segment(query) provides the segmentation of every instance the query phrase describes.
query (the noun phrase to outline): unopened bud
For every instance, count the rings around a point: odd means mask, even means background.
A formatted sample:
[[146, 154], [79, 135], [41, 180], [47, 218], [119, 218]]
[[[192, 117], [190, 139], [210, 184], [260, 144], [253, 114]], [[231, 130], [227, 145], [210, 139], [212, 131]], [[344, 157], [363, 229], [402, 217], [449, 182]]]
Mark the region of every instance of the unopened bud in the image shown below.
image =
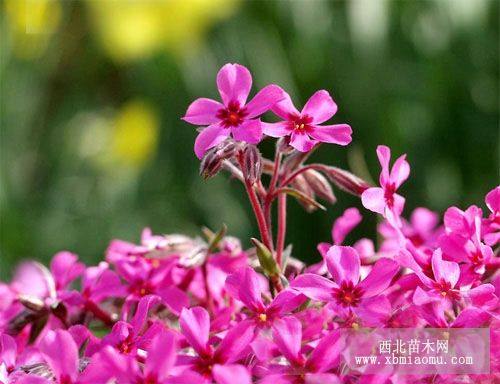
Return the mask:
[[281, 273], [278, 265], [273, 257], [272, 253], [263, 243], [253, 237], [251, 240], [255, 247], [257, 255], [260, 265], [264, 271], [268, 276], [277, 276]]
[[262, 172], [262, 157], [258, 149], [255, 145], [247, 145], [243, 151], [243, 166], [244, 164], [243, 174], [246, 180], [253, 184], [258, 180], [260, 180]]
[[[302, 195], [307, 196], [311, 200], [315, 200], [315, 194], [313, 190], [303, 175], [301, 173], [295, 177], [291, 183], [292, 188], [295, 190], [300, 191]], [[298, 198], [298, 202], [304, 207], [307, 212], [311, 212], [315, 210], [315, 206], [307, 202], [309, 200], [299, 199]]]
[[232, 157], [233, 157], [236, 151], [237, 147], [236, 143], [232, 140], [228, 139], [207, 151], [202, 160], [200, 166], [200, 173], [205, 180], [214, 176], [219, 172], [223, 165], [223, 161]]
[[335, 167], [325, 167], [324, 172], [331, 181], [341, 189], [347, 192], [358, 196], [362, 194], [366, 189], [370, 187], [368, 183], [351, 173], [345, 170]]
[[44, 303], [40, 298], [30, 295], [23, 294], [19, 294], [18, 299], [21, 304], [25, 307], [35, 312], [39, 312], [45, 308], [45, 304]]
[[304, 172], [304, 177], [307, 182], [315, 194], [321, 198], [333, 204], [336, 202], [336, 198], [334, 194], [330, 184], [326, 178], [320, 173], [312, 169], [308, 169], [308, 170]]
[[295, 149], [291, 146], [290, 145], [290, 140], [288, 136], [284, 136], [286, 137], [281, 137], [276, 143], [276, 150], [281, 153], [285, 155], [288, 155], [294, 152]]

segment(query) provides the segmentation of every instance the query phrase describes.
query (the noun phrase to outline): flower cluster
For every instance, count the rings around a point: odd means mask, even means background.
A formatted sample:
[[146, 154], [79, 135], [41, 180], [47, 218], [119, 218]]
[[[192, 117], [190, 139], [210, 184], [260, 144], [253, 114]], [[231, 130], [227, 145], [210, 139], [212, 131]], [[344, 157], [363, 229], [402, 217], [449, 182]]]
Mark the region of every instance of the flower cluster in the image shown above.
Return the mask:
[[[208, 179], [224, 169], [243, 183], [259, 228], [259, 238], [252, 238], [253, 247], [245, 250], [239, 240], [227, 235], [225, 225], [217, 233], [205, 228], [202, 236], [156, 235], [146, 228], [139, 244], [114, 239], [106, 251], [105, 260], [94, 266], [85, 266], [73, 252], [56, 253], [48, 269], [35, 261], [21, 263], [9, 283], [0, 283], [0, 382], [23, 384], [57, 383], [61, 384], [108, 383], [141, 384], [205, 383], [232, 384], [367, 383], [396, 384], [425, 382], [446, 383], [466, 382], [493, 383], [499, 379], [500, 357], [499, 310], [500, 279], [498, 249], [500, 241], [500, 186], [486, 194], [486, 211], [475, 205], [463, 210], [453, 206], [446, 210], [442, 222], [437, 214], [423, 207], [414, 210], [407, 221], [403, 215], [405, 199], [397, 192], [411, 171], [404, 155], [398, 158], [390, 169], [391, 149], [382, 145], [376, 149], [381, 168], [379, 186], [372, 186], [346, 170], [323, 164], [304, 164], [319, 142], [347, 145], [352, 139], [349, 125], [321, 125], [333, 116], [338, 108], [324, 89], [315, 93], [299, 113], [288, 94], [276, 85], [266, 86], [247, 103], [252, 81], [249, 71], [239, 64], [226, 64], [216, 78], [222, 102], [200, 98], [190, 105], [183, 120], [203, 127], [195, 143], [195, 153], [201, 160], [201, 175]], [[348, 367], [345, 362], [347, 340], [341, 330], [367, 328], [427, 328], [491, 328], [491, 375], [402, 376], [391, 372], [376, 374]], [[336, 202], [333, 186], [359, 197], [364, 208], [379, 215], [379, 245], [366, 237], [352, 243], [345, 242], [349, 234], [364, 218], [358, 208], [349, 208], [333, 223], [331, 243], [319, 243], [320, 263], [308, 266], [293, 257], [291, 247], [286, 245], [287, 197], [295, 198], [308, 211], [325, 208], [317, 201]], [[278, 138], [274, 160], [264, 159], [256, 145], [266, 136]], [[269, 110], [284, 120], [272, 123], [262, 122], [259, 117]], [[271, 214], [276, 201], [276, 218]]]

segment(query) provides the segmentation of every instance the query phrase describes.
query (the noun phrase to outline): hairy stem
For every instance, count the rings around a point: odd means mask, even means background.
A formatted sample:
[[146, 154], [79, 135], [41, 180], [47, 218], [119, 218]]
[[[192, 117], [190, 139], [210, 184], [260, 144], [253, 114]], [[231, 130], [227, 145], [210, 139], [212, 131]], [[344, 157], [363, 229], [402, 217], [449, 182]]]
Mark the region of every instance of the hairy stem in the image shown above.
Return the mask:
[[113, 326], [114, 322], [110, 314], [109, 314], [99, 307], [96, 303], [91, 300], [87, 300], [85, 303], [85, 309], [90, 312], [98, 319], [108, 326]]
[[282, 268], [282, 264], [283, 251], [285, 246], [286, 224], [286, 200], [287, 196], [284, 192], [278, 195], [278, 224], [276, 244], [276, 261], [279, 267]]
[[282, 153], [276, 148], [276, 152], [273, 171], [267, 194], [264, 199], [264, 215], [266, 219], [266, 223], [268, 227], [271, 238], [272, 236], [272, 217], [271, 213], [272, 205], [274, 198], [274, 191], [276, 187], [280, 172], [280, 168], [282, 156]]
[[202, 271], [204, 282], [206, 297], [207, 308], [210, 314], [214, 315], [214, 304], [213, 299], [210, 292], [207, 265], [208, 258], [208, 254], [207, 257], [204, 262], [202, 266]]
[[[262, 241], [267, 248], [272, 251], [273, 249], [273, 245], [271, 237], [270, 237], [262, 207], [251, 182], [246, 178], [244, 178], [243, 182], [251, 204], [257, 223]], [[238, 156], [238, 159], [241, 169], [244, 169], [244, 164], [242, 156]]]

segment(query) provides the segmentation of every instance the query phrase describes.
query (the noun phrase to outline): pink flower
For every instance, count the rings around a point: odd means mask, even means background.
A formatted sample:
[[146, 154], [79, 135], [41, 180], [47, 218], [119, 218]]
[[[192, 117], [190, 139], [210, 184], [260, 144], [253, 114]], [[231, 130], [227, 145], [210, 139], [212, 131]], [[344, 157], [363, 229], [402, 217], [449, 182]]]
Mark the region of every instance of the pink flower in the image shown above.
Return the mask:
[[265, 304], [262, 299], [263, 290], [260, 283], [258, 274], [251, 267], [245, 267], [244, 269], [229, 276], [226, 280], [226, 289], [232, 297], [244, 303], [247, 308], [251, 311], [250, 321], [257, 326], [270, 326], [277, 318], [281, 318], [285, 314], [291, 312], [306, 300], [304, 296], [289, 290], [285, 290], [281, 292], [269, 303]]
[[254, 327], [251, 322], [243, 321], [231, 328], [215, 349], [209, 341], [210, 321], [209, 315], [207, 311], [201, 307], [194, 307], [190, 309], [183, 309], [180, 318], [180, 324], [181, 332], [197, 354], [197, 356], [185, 359], [185, 364], [189, 367], [207, 378], [212, 378], [217, 384], [228, 384], [232, 382], [243, 383], [251, 383], [250, 375], [246, 367], [235, 363], [241, 359], [250, 343], [254, 337]]
[[60, 330], [49, 331], [42, 340], [39, 347], [41, 354], [50, 367], [56, 378], [58, 384], [69, 384], [76, 383], [79, 373], [79, 367], [78, 350], [76, 344], [71, 335], [68, 331]]
[[398, 219], [404, 209], [405, 199], [395, 192], [408, 177], [410, 172], [410, 167], [406, 160], [406, 155], [400, 156], [395, 162], [391, 170], [389, 172], [389, 164], [391, 156], [391, 150], [386, 146], [381, 145], [377, 147], [377, 155], [382, 168], [379, 180], [381, 187], [375, 187], [369, 188], [362, 193], [361, 197], [363, 206], [372, 211], [383, 215], [387, 218]]
[[263, 130], [266, 135], [274, 137], [282, 137], [286, 136], [290, 137], [290, 145], [301, 152], [308, 152], [319, 142], [332, 143], [342, 145], [348, 145], [351, 141], [352, 128], [347, 124], [325, 125], [319, 125], [334, 116], [337, 110], [337, 106], [329, 94], [326, 90], [321, 90], [313, 94], [300, 113], [293, 104], [289, 95], [285, 93], [285, 98], [273, 106], [272, 111], [284, 120], [277, 123], [263, 123]]
[[485, 199], [487, 207], [491, 212], [489, 216], [484, 222], [484, 241], [487, 245], [494, 246], [500, 243], [500, 187], [499, 185], [487, 194]]
[[[465, 212], [455, 207], [450, 207], [446, 212], [444, 216], [444, 221], [446, 233], [439, 238], [439, 244], [445, 257], [454, 261], [469, 264], [470, 268], [474, 273], [481, 274], [485, 273], [486, 269], [494, 261], [493, 250], [487, 245], [483, 244], [481, 240], [482, 218], [482, 210], [475, 206], [471, 206]], [[497, 265], [492, 265], [494, 269]]]
[[333, 281], [321, 276], [307, 273], [299, 276], [291, 282], [291, 286], [311, 298], [320, 301], [329, 303], [340, 310], [353, 311], [363, 317], [368, 317], [371, 313], [375, 318], [380, 308], [387, 308], [386, 298], [380, 295], [389, 285], [392, 279], [399, 270], [398, 264], [394, 261], [383, 257], [377, 261], [365, 279], [360, 282], [360, 256], [354, 248], [341, 246], [332, 246], [325, 257], [328, 270], [332, 276]]
[[202, 130], [196, 139], [194, 149], [197, 156], [201, 158], [207, 150], [217, 145], [231, 135], [235, 140], [255, 144], [261, 141], [262, 135], [262, 124], [257, 117], [269, 110], [275, 103], [283, 99], [283, 92], [281, 88], [275, 85], [269, 85], [260, 90], [247, 104], [247, 100], [252, 84], [252, 76], [247, 68], [238, 64], [227, 64], [222, 67], [217, 76], [217, 84], [223, 104], [208, 98], [199, 98], [190, 105], [183, 119], [187, 122], [196, 125], [209, 126]]
[[400, 253], [400, 258], [401, 264], [411, 269], [418, 276], [424, 287], [417, 286], [413, 294], [413, 302], [417, 305], [422, 305], [434, 303], [440, 306], [442, 312], [448, 309], [452, 308], [453, 303], [466, 299], [472, 306], [488, 310], [494, 309], [498, 303], [498, 299], [495, 294], [495, 287], [491, 284], [483, 284], [473, 288], [467, 287], [460, 288], [459, 281], [461, 274], [459, 263], [443, 260], [441, 248], [437, 248], [434, 252], [431, 261], [433, 278], [426, 275], [423, 270], [415, 261], [410, 253], [403, 249]]
[[305, 383], [340, 383], [338, 376], [329, 372], [338, 366], [342, 349], [345, 343], [338, 330], [330, 333], [323, 337], [307, 358], [302, 350], [302, 329], [300, 321], [293, 317], [286, 317], [275, 322], [272, 329], [273, 339], [279, 351], [286, 358], [288, 365], [278, 364], [272, 364], [267, 368], [268, 372], [265, 378], [259, 382], [263, 384], [284, 383], [292, 383], [296, 384]]
[[173, 331], [163, 330], [154, 336], [148, 346], [143, 350], [146, 354], [145, 363], [141, 366], [133, 356], [121, 354], [109, 346], [104, 347], [100, 352], [94, 355], [91, 362], [84, 373], [81, 382], [86, 384], [114, 382], [113, 379], [122, 384], [155, 384], [198, 383], [203, 382], [203, 378], [194, 372], [189, 371], [177, 372], [174, 365], [177, 359], [177, 336]]

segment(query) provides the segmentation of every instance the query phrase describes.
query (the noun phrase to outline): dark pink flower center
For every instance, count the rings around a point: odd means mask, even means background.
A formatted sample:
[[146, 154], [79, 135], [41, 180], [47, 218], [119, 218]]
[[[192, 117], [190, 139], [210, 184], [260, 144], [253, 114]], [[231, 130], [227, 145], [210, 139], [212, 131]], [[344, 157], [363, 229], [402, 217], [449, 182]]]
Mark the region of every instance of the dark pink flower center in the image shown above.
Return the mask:
[[458, 291], [453, 289], [450, 283], [446, 281], [442, 280], [438, 281], [440, 282], [434, 282], [433, 286], [434, 286], [435, 289], [441, 296], [446, 297], [453, 300], [457, 300], [461, 297]]
[[158, 380], [155, 374], [151, 373], [149, 375], [143, 378], [141, 377], [136, 380], [136, 384], [158, 384]]
[[132, 334], [129, 334], [127, 337], [116, 346], [117, 350], [123, 354], [127, 354], [131, 352], [134, 346], [134, 339]]
[[312, 123], [312, 117], [311, 117], [307, 115], [300, 116], [302, 115], [291, 115], [289, 119], [289, 125], [290, 129], [296, 132], [301, 133], [306, 133], [312, 130], [312, 128], [310, 124]]
[[227, 128], [239, 126], [244, 120], [244, 119], [248, 114], [245, 107], [241, 108], [240, 109], [240, 105], [238, 101], [231, 101], [225, 109], [220, 109], [217, 113], [216, 117], [222, 121], [222, 125]]
[[130, 286], [130, 292], [140, 297], [146, 296], [146, 295], [155, 293], [155, 288], [152, 284], [148, 282], [140, 281]]
[[333, 295], [337, 301], [338, 304], [347, 307], [353, 307], [358, 305], [361, 300], [363, 293], [362, 289], [361, 289], [356, 286], [350, 281], [343, 281], [339, 288], [334, 288]]
[[484, 259], [482, 254], [478, 249], [471, 254], [469, 258], [472, 264], [476, 266], [482, 265], [484, 263]]
[[389, 183], [391, 184], [387, 184], [384, 189], [384, 198], [388, 207], [391, 208], [393, 207], [394, 203], [394, 194], [396, 190], [396, 187], [394, 183]]
[[59, 383], [62, 384], [72, 384], [72, 382], [71, 378], [67, 375], [62, 375], [60, 378]]

